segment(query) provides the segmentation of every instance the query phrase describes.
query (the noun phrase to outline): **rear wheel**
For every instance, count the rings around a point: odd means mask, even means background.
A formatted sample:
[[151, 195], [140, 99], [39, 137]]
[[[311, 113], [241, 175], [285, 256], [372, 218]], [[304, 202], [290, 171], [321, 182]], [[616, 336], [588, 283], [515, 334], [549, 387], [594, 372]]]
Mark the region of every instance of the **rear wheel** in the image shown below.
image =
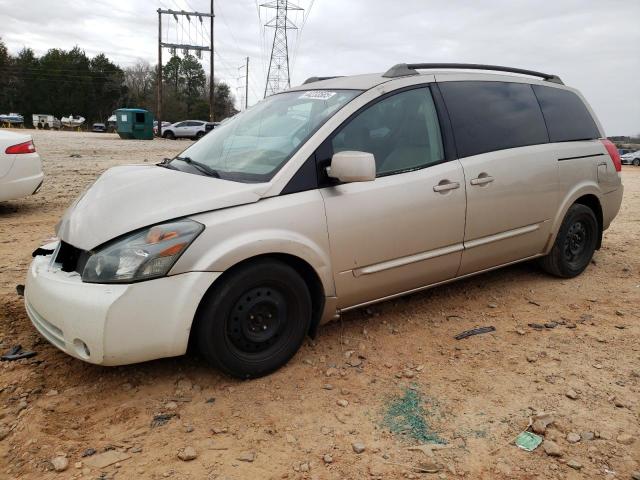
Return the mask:
[[636, 166], [640, 166], [640, 158], [637, 158], [633, 160], [633, 165]]
[[276, 260], [261, 260], [240, 267], [224, 278], [219, 286], [207, 293], [196, 315], [196, 333], [199, 350], [209, 362], [229, 375], [240, 378], [254, 378], [268, 374], [284, 365], [299, 349], [309, 328], [312, 310], [310, 293], [302, 277], [290, 266]]
[[167, 131], [163, 133], [163, 138], [169, 139], [170, 140], [174, 140], [175, 138], [175, 134], [171, 131]]
[[202, 138], [205, 134], [203, 131], [198, 131], [196, 135], [196, 139], [198, 139]]
[[560, 228], [553, 247], [550, 253], [541, 259], [540, 263], [543, 269], [549, 273], [558, 277], [569, 278], [575, 277], [585, 270], [592, 258], [597, 244], [599, 231], [598, 223], [594, 212], [585, 205], [574, 204], [569, 209]]

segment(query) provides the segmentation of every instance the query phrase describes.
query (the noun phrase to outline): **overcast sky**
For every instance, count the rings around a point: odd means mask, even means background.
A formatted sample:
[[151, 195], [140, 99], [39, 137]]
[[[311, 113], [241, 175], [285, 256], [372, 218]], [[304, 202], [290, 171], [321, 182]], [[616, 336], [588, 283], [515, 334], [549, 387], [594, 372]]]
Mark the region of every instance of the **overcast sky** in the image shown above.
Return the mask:
[[[640, 133], [640, 0], [481, 0], [385, 0], [301, 0], [297, 3], [307, 9], [306, 24], [298, 36], [291, 31], [292, 84], [300, 83], [309, 76], [340, 75], [382, 71], [399, 62], [461, 62], [509, 65], [557, 74], [568, 84], [581, 90], [598, 114], [608, 135], [626, 135]], [[101, 2], [90, 0], [29, 0], [17, 3], [13, 0], [0, 0], [0, 34], [13, 54], [26, 45], [40, 54], [53, 47], [68, 49], [78, 45], [92, 56], [102, 51], [124, 68], [140, 60], [157, 63], [157, 7], [208, 11], [210, 0], [112, 0]], [[216, 0], [215, 58], [216, 76], [228, 82], [235, 93], [238, 84], [238, 67], [250, 56], [250, 105], [263, 95], [270, 43], [269, 31], [260, 27], [271, 14], [263, 9], [260, 14], [255, 0]], [[176, 30], [175, 23], [167, 30], [179, 40], [206, 41], [208, 35], [195, 27]], [[304, 21], [299, 13], [295, 19], [299, 25]]]

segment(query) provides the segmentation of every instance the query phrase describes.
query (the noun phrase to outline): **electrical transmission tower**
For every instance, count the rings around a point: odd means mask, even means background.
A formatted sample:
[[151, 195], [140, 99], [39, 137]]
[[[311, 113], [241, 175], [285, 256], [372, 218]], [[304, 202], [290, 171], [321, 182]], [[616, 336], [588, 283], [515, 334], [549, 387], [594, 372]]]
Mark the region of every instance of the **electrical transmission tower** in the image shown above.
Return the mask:
[[302, 11], [302, 8], [286, 0], [273, 0], [260, 6], [269, 9], [276, 9], [275, 16], [266, 23], [265, 27], [274, 29], [274, 35], [265, 88], [265, 97], [276, 93], [290, 86], [289, 55], [289, 47], [287, 35], [288, 30], [297, 30], [297, 27], [289, 17], [289, 12], [294, 11]]

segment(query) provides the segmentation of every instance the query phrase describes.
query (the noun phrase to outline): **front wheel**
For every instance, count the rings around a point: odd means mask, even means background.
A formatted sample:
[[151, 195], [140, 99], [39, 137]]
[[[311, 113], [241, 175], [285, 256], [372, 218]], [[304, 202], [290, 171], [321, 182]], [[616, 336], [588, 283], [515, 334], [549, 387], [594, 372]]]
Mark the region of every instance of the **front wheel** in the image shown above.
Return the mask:
[[168, 131], [163, 133], [163, 138], [171, 140], [173, 140], [175, 139], [175, 135], [172, 131]]
[[539, 261], [545, 271], [558, 277], [569, 278], [575, 277], [584, 271], [592, 259], [597, 243], [599, 231], [598, 223], [594, 212], [586, 206], [581, 204], [574, 204], [569, 209], [564, 219], [550, 253]]
[[267, 375], [284, 365], [299, 349], [309, 329], [312, 312], [310, 293], [302, 277], [290, 266], [276, 260], [261, 260], [240, 267], [222, 279], [222, 283], [207, 293], [195, 317], [198, 349], [208, 361], [229, 375], [239, 378], [253, 378]]

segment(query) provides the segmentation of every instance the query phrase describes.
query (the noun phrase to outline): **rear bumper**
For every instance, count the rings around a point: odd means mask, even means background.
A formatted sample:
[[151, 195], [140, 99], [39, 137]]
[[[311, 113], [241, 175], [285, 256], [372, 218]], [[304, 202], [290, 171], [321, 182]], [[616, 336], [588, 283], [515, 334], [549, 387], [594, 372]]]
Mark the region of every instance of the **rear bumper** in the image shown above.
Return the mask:
[[32, 176], [19, 178], [8, 180], [5, 178], [0, 181], [0, 201], [6, 201], [26, 197], [36, 193], [43, 182], [44, 175], [41, 171], [40, 173]]
[[607, 229], [620, 210], [624, 191], [623, 185], [620, 185], [620, 187], [613, 191], [602, 195], [601, 200], [601, 204], [603, 215], [603, 230]]
[[42, 169], [41, 159], [37, 153], [14, 155], [14, 160], [10, 169], [0, 180], [0, 201], [10, 200], [29, 196], [36, 192], [39, 186], [42, 184], [44, 176]]
[[140, 362], [158, 358], [182, 355], [186, 352], [192, 321], [201, 299], [209, 287], [220, 274], [211, 272], [193, 272], [127, 285], [84, 284], [77, 273], [66, 273], [50, 265], [51, 256], [37, 256], [33, 261], [28, 272], [25, 291], [25, 305], [28, 316], [36, 329], [51, 343], [69, 355], [91, 363], [103, 365], [120, 365]]

